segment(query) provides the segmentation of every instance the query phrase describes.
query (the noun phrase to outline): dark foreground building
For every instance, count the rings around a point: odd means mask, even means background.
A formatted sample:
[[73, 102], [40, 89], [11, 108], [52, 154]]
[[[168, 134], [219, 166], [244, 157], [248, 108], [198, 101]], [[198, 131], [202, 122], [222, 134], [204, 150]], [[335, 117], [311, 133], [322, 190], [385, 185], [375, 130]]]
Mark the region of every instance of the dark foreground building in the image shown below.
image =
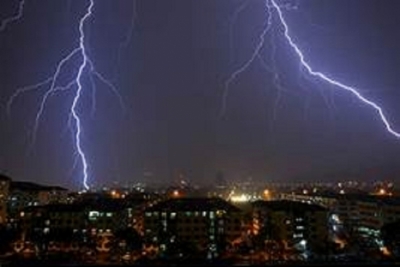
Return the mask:
[[328, 239], [328, 210], [320, 206], [316, 205], [284, 200], [285, 201], [258, 201], [253, 204], [253, 231], [254, 235], [264, 235], [266, 241], [271, 240], [278, 241], [283, 244], [286, 250], [296, 250], [302, 252], [323, 250], [326, 247]]
[[152, 244], [158, 247], [161, 257], [172, 258], [180, 258], [191, 257], [206, 258], [210, 259], [218, 257], [223, 254], [232, 242], [241, 235], [241, 211], [224, 200], [217, 198], [178, 198], [161, 202], [152, 207], [148, 208], [145, 212], [144, 226], [145, 228], [145, 239], [147, 244]]

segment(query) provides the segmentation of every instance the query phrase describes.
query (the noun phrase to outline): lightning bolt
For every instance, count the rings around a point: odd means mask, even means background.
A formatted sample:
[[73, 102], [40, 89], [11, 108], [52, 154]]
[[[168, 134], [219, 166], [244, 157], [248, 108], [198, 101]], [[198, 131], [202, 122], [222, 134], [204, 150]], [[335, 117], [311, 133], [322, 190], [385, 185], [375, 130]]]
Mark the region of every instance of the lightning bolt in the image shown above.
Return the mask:
[[132, 10], [129, 28], [128, 29], [122, 41], [120, 42], [117, 53], [117, 61], [115, 71], [115, 77], [118, 77], [120, 74], [121, 63], [123, 62], [122, 55], [122, 54], [129, 46], [132, 41], [133, 33], [134, 30], [136, 25], [136, 21], [138, 17], [138, 12], [137, 14], [138, 6], [138, 0], [133, 0], [132, 5]]
[[126, 49], [129, 45], [132, 40], [132, 34], [135, 27], [137, 16], [137, 0], [133, 0], [132, 7], [132, 12], [131, 19], [130, 23], [129, 28], [123, 41], [120, 43], [118, 51], [118, 57], [117, 55], [118, 61], [118, 62], [121, 60], [122, 50]]
[[234, 35], [234, 27], [239, 16], [241, 12], [243, 12], [246, 8], [249, 5], [250, 1], [244, 1], [235, 11], [231, 18], [230, 27], [230, 34], [229, 32], [230, 40], [230, 54], [231, 58], [233, 56], [234, 48], [234, 41], [233, 43]]
[[374, 110], [380, 118], [386, 129], [389, 133], [398, 138], [400, 138], [400, 133], [395, 131], [379, 105], [363, 96], [357, 88], [347, 85], [333, 78], [328, 75], [318, 71], [314, 69], [311, 65], [305, 58], [304, 54], [294, 40], [290, 33], [289, 27], [286, 21], [282, 11], [280, 7], [275, 0], [266, 0], [267, 6], [269, 1], [278, 16], [278, 20], [283, 28], [283, 34], [286, 40], [297, 56], [303, 69], [310, 75], [323, 81], [339, 89], [347, 91], [356, 97], [360, 101]]
[[230, 87], [233, 81], [241, 74], [249, 68], [253, 62], [257, 59], [262, 48], [265, 42], [265, 38], [272, 24], [271, 16], [268, 16], [267, 22], [265, 27], [263, 29], [259, 37], [259, 41], [256, 46], [250, 58], [235, 71], [231, 74], [229, 78], [225, 81], [225, 85], [223, 94], [222, 99], [222, 107], [220, 111], [219, 118], [221, 118], [225, 115], [226, 111], [227, 103], [227, 99], [229, 92]]
[[79, 68], [78, 75], [77, 73], [76, 79], [78, 87], [71, 107], [71, 113], [75, 121], [76, 131], [75, 138], [76, 144], [76, 148], [78, 152], [81, 162], [83, 170], [83, 185], [86, 190], [90, 188], [88, 184], [88, 165], [85, 154], [82, 148], [81, 139], [82, 129], [81, 124], [81, 120], [78, 113], [77, 107], [83, 90], [82, 79], [83, 72], [87, 66], [91, 62], [88, 58], [85, 45], [85, 35], [84, 28], [85, 22], [89, 19], [92, 14], [92, 10], [94, 6], [94, 0], [90, 0], [90, 4], [89, 5], [86, 13], [80, 21], [79, 26], [80, 37], [79, 48], [82, 58], [82, 63]]
[[[231, 74], [224, 84], [224, 89], [222, 99], [222, 106], [218, 117], [221, 118], [225, 115], [227, 106], [227, 100], [232, 83], [258, 59], [264, 69], [268, 72], [272, 74], [272, 81], [277, 89], [278, 89], [274, 105], [273, 118], [275, 121], [279, 102], [280, 102], [282, 92], [297, 94], [283, 88], [281, 80], [281, 76], [278, 71], [275, 62], [276, 46], [274, 40], [274, 34], [272, 33], [270, 38], [271, 54], [271, 66], [267, 64], [267, 63], [260, 54], [266, 42], [266, 36], [271, 30], [273, 23], [272, 19], [273, 15], [271, 11], [272, 6], [267, 0], [265, 3], [265, 8], [267, 17], [265, 25], [258, 38], [259, 40], [254, 49], [249, 59], [245, 62]], [[230, 34], [231, 52], [233, 46], [232, 44], [233, 28], [235, 22], [238, 16], [248, 5], [249, 1], [247, 1], [238, 7], [232, 17], [232, 21], [230, 27]], [[297, 4], [291, 5], [289, 2], [281, 6], [286, 10], [297, 10]]]
[[[73, 133], [74, 144], [76, 152], [74, 163], [74, 167], [79, 163], [82, 168], [82, 185], [85, 190], [89, 190], [89, 166], [82, 142], [83, 133], [82, 120], [79, 108], [82, 96], [86, 88], [84, 81], [85, 77], [88, 77], [92, 88], [92, 116], [96, 109], [95, 96], [96, 87], [94, 79], [95, 78], [105, 85], [118, 97], [121, 107], [125, 109], [123, 100], [116, 87], [100, 73], [96, 70], [93, 62], [90, 58], [87, 51], [86, 44], [85, 28], [88, 22], [93, 15], [93, 11], [95, 4], [95, 0], [89, 0], [83, 16], [79, 20], [79, 44], [61, 59], [58, 63], [52, 76], [38, 83], [19, 88], [9, 99], [6, 106], [8, 112], [11, 113], [11, 109], [14, 102], [21, 94], [41, 89], [45, 86], [50, 86], [44, 93], [41, 100], [39, 108], [36, 114], [32, 137], [32, 145], [35, 143], [38, 129], [43, 114], [46, 108], [46, 105], [52, 95], [58, 92], [75, 89], [72, 103], [69, 110], [69, 114], [68, 125]], [[80, 60], [79, 67], [77, 68], [75, 77], [65, 85], [59, 85], [60, 74], [61, 75], [66, 64], [75, 59]], [[14, 20], [21, 17], [23, 14], [16, 16]]]
[[21, 0], [19, 3], [18, 10], [16, 14], [1, 21], [0, 26], [0, 32], [4, 31], [7, 27], [10, 24], [16, 21], [17, 21], [22, 18], [24, 10], [25, 0]]
[[[283, 28], [283, 35], [284, 39], [295, 53], [299, 60], [300, 70], [304, 71], [308, 74], [309, 78], [316, 78], [338, 89], [346, 91], [353, 95], [362, 103], [374, 110], [379, 117], [388, 132], [395, 137], [400, 138], [400, 133], [394, 130], [393, 127], [386, 116], [381, 106], [366, 97], [362, 95], [361, 91], [365, 91], [343, 83], [335, 79], [329, 75], [316, 70], [312, 66], [306, 59], [300, 47], [297, 45], [292, 36], [288, 25], [286, 21], [282, 10], [288, 10], [297, 9], [297, 6], [285, 5], [279, 5], [276, 0], [265, 0], [265, 4], [267, 17], [267, 22], [265, 27], [259, 38], [260, 40], [251, 56], [243, 65], [230, 75], [230, 77], [226, 80], [222, 100], [222, 108], [219, 117], [223, 116], [226, 110], [226, 104], [230, 86], [235, 79], [242, 73], [247, 70], [257, 57], [260, 59], [265, 68], [273, 74], [273, 78], [272, 80], [278, 90], [278, 96], [275, 102], [274, 113], [274, 119], [280, 96], [279, 92], [284, 91], [280, 83], [280, 76], [277, 72], [274, 61], [275, 47], [273, 43], [271, 44], [272, 48], [273, 58], [272, 57], [273, 66], [269, 67], [261, 58], [260, 53], [264, 45], [267, 32], [274, 26]], [[334, 104], [329, 105], [328, 101], [324, 95], [323, 96], [324, 100], [329, 107]], [[278, 25], [274, 24], [275, 20], [273, 18], [277, 18]]]

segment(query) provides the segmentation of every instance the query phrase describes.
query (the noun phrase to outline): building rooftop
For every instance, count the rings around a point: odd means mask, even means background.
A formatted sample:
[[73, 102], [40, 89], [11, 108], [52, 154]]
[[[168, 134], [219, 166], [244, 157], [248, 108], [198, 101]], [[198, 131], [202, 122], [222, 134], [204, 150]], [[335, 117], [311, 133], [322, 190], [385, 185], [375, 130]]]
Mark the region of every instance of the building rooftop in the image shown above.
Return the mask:
[[80, 202], [69, 204], [51, 204], [40, 206], [36, 206], [28, 207], [23, 210], [28, 211], [40, 210], [50, 212], [81, 212], [90, 210], [103, 211], [103, 212], [108, 211], [112, 212], [113, 211], [120, 211], [130, 206], [122, 201], [111, 199], [101, 200], [96, 202], [84, 203]]
[[388, 205], [392, 205], [397, 206], [395, 205], [400, 205], [400, 198], [395, 196], [384, 196], [376, 195], [356, 194], [346, 194], [338, 196], [339, 201], [340, 200], [345, 200], [358, 201], [374, 203]]
[[[388, 196], [374, 195], [363, 193], [341, 194], [334, 192], [323, 192], [319, 193], [311, 193], [303, 196], [308, 197], [319, 197], [336, 199], [340, 201], [340, 200], [349, 201], [358, 201], [374, 203], [389, 205], [400, 205], [400, 197], [394, 196]], [[298, 194], [301, 195], [303, 194]]]
[[125, 208], [141, 206], [147, 202], [145, 199], [129, 199], [105, 197], [103, 197], [105, 196], [93, 199], [83, 199], [76, 201], [79, 205], [87, 207], [91, 209], [108, 210], [112, 210], [125, 209]]
[[171, 199], [164, 201], [160, 202], [157, 204], [147, 209], [146, 211], [205, 211], [210, 210], [214, 211], [219, 210], [223, 210], [231, 212], [240, 212], [240, 209], [223, 200], [219, 198], [178, 198], [176, 199]]
[[10, 185], [10, 189], [12, 190], [29, 191], [67, 191], [67, 189], [57, 186], [49, 186], [41, 185], [36, 183], [28, 182], [16, 181], [12, 181]]
[[309, 211], [313, 212], [318, 211], [326, 211], [328, 210], [323, 207], [318, 205], [313, 204], [309, 204], [295, 201], [282, 200], [276, 201], [261, 201], [261, 200], [253, 203], [253, 207], [264, 208], [276, 211], [283, 211], [304, 212]]
[[49, 212], [82, 212], [84, 211], [86, 207], [83, 206], [78, 204], [50, 204], [42, 207]]
[[33, 206], [26, 207], [22, 210], [27, 213], [42, 212], [82, 212], [87, 208], [83, 206], [78, 204], [50, 204], [49, 205]]

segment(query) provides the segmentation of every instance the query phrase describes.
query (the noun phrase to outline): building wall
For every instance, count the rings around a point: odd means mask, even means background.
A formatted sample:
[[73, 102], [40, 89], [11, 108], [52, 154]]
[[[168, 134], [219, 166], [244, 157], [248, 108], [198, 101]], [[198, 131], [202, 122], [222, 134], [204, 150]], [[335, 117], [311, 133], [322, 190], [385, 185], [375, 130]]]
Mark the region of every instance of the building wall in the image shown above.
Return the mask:
[[0, 225], [5, 224], [7, 220], [8, 213], [7, 212], [7, 202], [9, 194], [10, 180], [8, 179], [1, 179], [0, 177]]
[[400, 205], [386, 205], [388, 206], [384, 206], [382, 210], [382, 215], [384, 219], [384, 223], [389, 223], [394, 222], [400, 220]]
[[269, 234], [286, 245], [286, 249], [293, 249], [297, 244], [305, 242], [306, 240], [307, 248], [314, 249], [324, 248], [328, 239], [328, 213], [326, 210], [320, 211], [308, 210], [300, 211], [298, 210], [294, 212], [291, 210], [279, 210], [269, 209], [267, 206], [255, 208], [253, 211], [253, 220], [254, 224], [253, 227], [258, 230], [252, 232], [259, 235], [260, 229], [265, 228], [265, 231], [273, 231]]
[[329, 196], [314, 194], [301, 194], [287, 193], [283, 193], [278, 197], [282, 200], [285, 200], [301, 202], [303, 203], [319, 205], [326, 208], [330, 209], [334, 209], [337, 205], [338, 200], [337, 198], [333, 196]]
[[393, 198], [389, 198], [366, 195], [362, 195], [358, 196], [354, 195], [348, 195], [324, 196], [301, 194], [281, 194], [281, 199], [319, 205], [329, 208], [330, 212], [338, 215], [341, 222], [350, 233], [364, 235], [378, 235], [380, 229], [384, 224], [400, 220], [400, 201]]
[[120, 229], [127, 228], [127, 222], [123, 216], [124, 212], [123, 210], [119, 211], [105, 210], [104, 211], [100, 210], [99, 211], [95, 210], [92, 210], [87, 213], [87, 220], [88, 224], [87, 225], [88, 229], [95, 230], [96, 232], [100, 232], [109, 231], [114, 232]]
[[144, 220], [145, 234], [146, 243], [154, 243], [165, 249], [173, 243], [183, 243], [188, 242], [196, 245], [197, 249], [201, 251], [206, 250], [214, 246], [217, 248], [219, 244], [224, 243], [228, 244], [232, 242], [241, 235], [241, 226], [240, 213], [228, 213], [224, 211], [208, 211], [201, 210], [197, 211], [165, 211], [167, 212], [158, 211], [146, 212]]
[[57, 231], [72, 231], [75, 233], [81, 233], [87, 236], [95, 236], [104, 233], [114, 233], [120, 230], [127, 229], [129, 218], [127, 209], [119, 208], [102, 210], [101, 207], [98, 208], [67, 204], [61, 204], [60, 205], [34, 206], [29, 207], [20, 212], [18, 220], [25, 234], [35, 232], [41, 234], [48, 235], [52, 233], [57, 233]]
[[306, 234], [306, 238], [308, 241], [311, 248], [315, 250], [315, 249], [324, 248], [326, 247], [328, 239], [328, 213], [326, 212], [307, 212], [306, 216], [308, 227]]
[[39, 205], [58, 204], [63, 204], [67, 203], [68, 199], [68, 191], [66, 190], [42, 190], [44, 191], [39, 191], [37, 194], [37, 201]]
[[86, 215], [84, 211], [50, 211], [49, 213], [48, 211], [48, 216], [45, 220], [45, 224], [44, 222], [45, 227], [47, 227], [51, 229], [86, 229], [87, 224]]
[[348, 199], [344, 198], [339, 201], [338, 212], [340, 218], [344, 223], [344, 224], [349, 231], [355, 234], [365, 236], [379, 236], [381, 228], [384, 224], [400, 220], [400, 202], [395, 199], [388, 198], [370, 197], [371, 198], [357, 199], [352, 198]]
[[9, 195], [7, 206], [8, 211], [10, 219], [14, 219], [18, 218], [20, 211], [27, 207], [33, 206], [37, 206], [39, 205], [38, 198], [38, 192], [32, 191], [27, 191], [13, 190]]

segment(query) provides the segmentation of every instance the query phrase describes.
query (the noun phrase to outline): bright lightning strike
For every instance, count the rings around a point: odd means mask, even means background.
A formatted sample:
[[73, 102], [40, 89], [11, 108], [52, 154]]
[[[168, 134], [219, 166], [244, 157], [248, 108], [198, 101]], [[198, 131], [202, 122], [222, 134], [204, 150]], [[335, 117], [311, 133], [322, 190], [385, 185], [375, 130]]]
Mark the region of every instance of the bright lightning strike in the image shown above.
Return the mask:
[[[86, 88], [83, 81], [87, 75], [92, 85], [93, 102], [92, 113], [95, 111], [95, 87], [94, 78], [97, 79], [111, 89], [111, 90], [118, 98], [122, 108], [124, 109], [124, 103], [115, 86], [96, 70], [93, 62], [90, 58], [87, 52], [86, 43], [85, 28], [88, 22], [93, 15], [93, 11], [95, 4], [95, 0], [88, 0], [88, 4], [83, 15], [79, 21], [79, 45], [71, 51], [59, 61], [52, 76], [36, 84], [23, 87], [16, 90], [7, 103], [7, 109], [9, 113], [13, 104], [17, 97], [24, 93], [40, 89], [44, 86], [49, 85], [49, 87], [42, 97], [38, 111], [35, 118], [35, 122], [33, 130], [32, 144], [34, 144], [41, 119], [46, 108], [46, 104], [52, 95], [58, 92], [75, 89], [72, 103], [70, 107], [68, 124], [73, 132], [73, 138], [75, 142], [76, 158], [74, 164], [80, 163], [82, 170], [82, 185], [85, 190], [89, 190], [89, 166], [82, 142], [83, 133], [82, 120], [79, 110], [79, 106], [83, 93]], [[63, 69], [66, 64], [75, 59], [80, 61], [75, 78], [71, 80], [68, 84], [61, 86], [59, 84], [60, 75], [63, 73]], [[9, 20], [6, 24], [19, 18], [23, 15], [21, 10], [21, 15]], [[22, 10], [23, 2], [20, 6]]]
[[18, 21], [21, 17], [22, 19], [24, 9], [25, 1], [26, 0], [21, 0], [19, 3], [18, 10], [16, 14], [1, 21], [0, 26], [0, 32], [5, 30], [9, 24], [14, 23], [12, 22]]
[[389, 122], [382, 109], [379, 105], [363, 96], [357, 89], [351, 86], [342, 83], [336, 80], [328, 75], [318, 71], [314, 70], [309, 63], [305, 58], [303, 53], [299, 47], [295, 42], [292, 37], [290, 33], [289, 27], [285, 19], [282, 11], [280, 7], [275, 0], [266, 0], [267, 6], [270, 1], [272, 6], [275, 10], [278, 16], [279, 22], [283, 26], [284, 32], [284, 36], [287, 41], [298, 57], [300, 61], [301, 65], [307, 72], [310, 75], [320, 79], [340, 89], [345, 90], [349, 92], [355, 96], [362, 102], [376, 111], [387, 130], [391, 134], [400, 139], [400, 133], [395, 131], [392, 126]]
[[82, 78], [83, 72], [87, 66], [91, 62], [88, 58], [86, 51], [85, 44], [85, 40], [84, 25], [88, 18], [92, 15], [92, 11], [94, 4], [94, 0], [91, 0], [88, 8], [86, 14], [82, 18], [79, 25], [80, 39], [79, 49], [83, 59], [77, 75], [76, 79], [78, 86], [71, 108], [71, 112], [73, 117], [75, 121], [76, 129], [75, 139], [76, 143], [76, 147], [82, 164], [83, 170], [83, 185], [86, 190], [90, 188], [88, 184], [88, 165], [85, 154], [82, 148], [81, 139], [82, 129], [81, 124], [81, 120], [78, 113], [77, 106], [79, 102], [82, 92], [83, 87], [82, 82]]
[[39, 125], [40, 120], [44, 111], [48, 98], [55, 92], [56, 82], [57, 84], [57, 79], [60, 74], [62, 70], [62, 67], [69, 61], [77, 54], [80, 52], [81, 48], [79, 47], [80, 48], [76, 48], [69, 54], [58, 63], [56, 70], [53, 77], [50, 79], [52, 80], [50, 88], [44, 95], [41, 102], [39, 110], [36, 115], [34, 128], [33, 131], [33, 142], [37, 141], [36, 140], [36, 136]]
[[[361, 94], [359, 89], [340, 82], [326, 74], [315, 70], [306, 59], [300, 48], [295, 42], [290, 32], [289, 27], [286, 21], [282, 10], [292, 9], [297, 7], [280, 6], [276, 0], [265, 0], [266, 14], [268, 16], [266, 25], [259, 38], [259, 41], [251, 56], [243, 65], [230, 75], [230, 76], [226, 81], [222, 101], [222, 107], [219, 116], [223, 116], [226, 110], [227, 99], [230, 85], [240, 74], [247, 70], [257, 57], [261, 60], [260, 52], [265, 42], [266, 34], [273, 25], [273, 15], [276, 14], [278, 22], [283, 29], [283, 35], [285, 39], [296, 54], [299, 59], [300, 67], [306, 71], [311, 76], [319, 79], [335, 87], [349, 92], [366, 105], [375, 110], [388, 132], [398, 138], [400, 138], [400, 132], [395, 131], [384, 113], [382, 108], [376, 103], [368, 99]], [[261, 59], [262, 63], [267, 70], [273, 73], [273, 81], [280, 92], [282, 88], [279, 82], [279, 76], [275, 67], [275, 63], [270, 69]], [[274, 55], [274, 44], [272, 44], [272, 50]], [[276, 102], [275, 104], [274, 115], [276, 111]]]

